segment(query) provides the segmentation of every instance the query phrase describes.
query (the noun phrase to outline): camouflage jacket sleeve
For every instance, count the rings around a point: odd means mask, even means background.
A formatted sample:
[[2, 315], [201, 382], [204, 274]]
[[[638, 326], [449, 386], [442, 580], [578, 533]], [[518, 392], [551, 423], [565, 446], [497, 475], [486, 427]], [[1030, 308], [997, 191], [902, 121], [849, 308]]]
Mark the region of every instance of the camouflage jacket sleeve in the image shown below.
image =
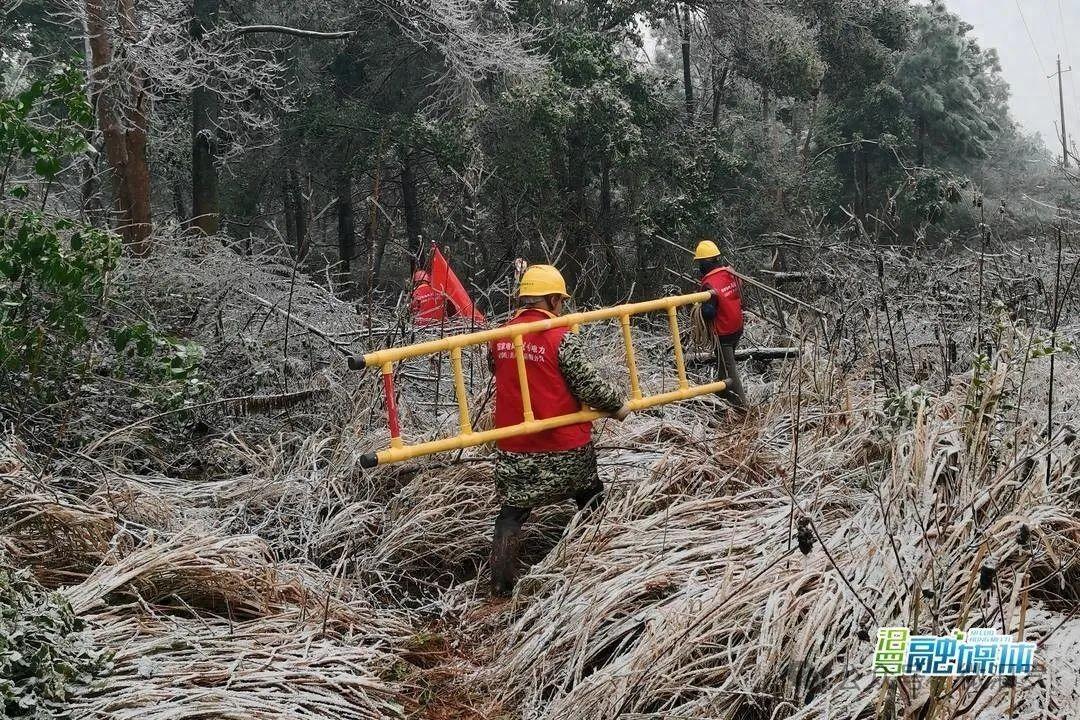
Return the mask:
[[558, 359], [560, 369], [568, 384], [573, 395], [582, 403], [592, 408], [606, 412], [614, 412], [620, 408], [624, 401], [623, 393], [601, 378], [598, 372], [587, 359], [580, 337], [572, 332], [567, 332], [560, 345]]

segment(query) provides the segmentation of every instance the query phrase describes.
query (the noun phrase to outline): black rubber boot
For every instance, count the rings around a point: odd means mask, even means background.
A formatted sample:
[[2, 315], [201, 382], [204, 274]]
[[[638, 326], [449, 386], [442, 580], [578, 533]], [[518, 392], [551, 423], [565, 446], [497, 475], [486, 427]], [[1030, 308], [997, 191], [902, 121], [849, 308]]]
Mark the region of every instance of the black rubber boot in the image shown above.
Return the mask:
[[748, 409], [748, 405], [736, 362], [735, 357], [736, 344], [730, 343], [719, 343], [717, 350], [717, 379], [726, 381], [729, 386], [718, 395], [730, 403], [740, 414], [744, 414]]
[[599, 478], [596, 478], [594, 484], [588, 488], [575, 494], [574, 498], [579, 511], [583, 512], [587, 516], [602, 504], [604, 497], [604, 487]]
[[523, 523], [531, 512], [530, 508], [519, 508], [503, 505], [496, 519], [490, 561], [492, 575], [491, 588], [492, 595], [498, 597], [510, 597], [516, 580], [520, 532]]

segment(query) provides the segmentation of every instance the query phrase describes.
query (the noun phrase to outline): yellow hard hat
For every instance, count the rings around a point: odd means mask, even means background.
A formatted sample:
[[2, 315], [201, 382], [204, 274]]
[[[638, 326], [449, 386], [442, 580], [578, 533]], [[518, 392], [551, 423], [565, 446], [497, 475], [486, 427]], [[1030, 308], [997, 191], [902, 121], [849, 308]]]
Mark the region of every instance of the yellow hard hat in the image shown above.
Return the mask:
[[532, 265], [527, 268], [521, 278], [518, 291], [518, 297], [539, 297], [556, 294], [569, 298], [564, 279], [558, 269], [550, 265]]
[[702, 240], [697, 244], [694, 255], [694, 260], [703, 260], [718, 257], [721, 253], [715, 242], [711, 240]]

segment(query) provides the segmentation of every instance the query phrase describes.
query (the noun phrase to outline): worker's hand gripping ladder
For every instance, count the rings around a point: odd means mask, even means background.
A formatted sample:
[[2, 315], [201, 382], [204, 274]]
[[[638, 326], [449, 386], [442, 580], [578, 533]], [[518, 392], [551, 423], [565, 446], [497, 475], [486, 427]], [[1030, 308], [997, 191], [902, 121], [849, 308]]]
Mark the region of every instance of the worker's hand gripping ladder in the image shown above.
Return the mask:
[[[585, 324], [618, 318], [621, 326], [631, 387], [629, 405], [635, 411], [725, 390], [726, 385], [723, 380], [693, 387], [688, 384], [676, 312], [678, 307], [709, 300], [711, 293], [701, 292], [608, 308], [444, 338], [402, 347], [385, 349], [349, 359], [349, 368], [379, 367], [382, 373], [390, 436], [390, 447], [360, 459], [363, 467], [397, 462], [417, 457], [479, 445], [484, 443], [533, 433], [604, 417], [606, 413], [588, 409], [569, 414], [537, 420], [533, 415], [526, 373], [522, 336], [554, 328]], [[441, 352], [450, 352], [459, 416], [460, 434], [409, 446], [402, 440], [393, 380], [394, 362]], [[462, 366], [462, 348], [510, 338], [514, 346], [524, 414], [522, 423], [479, 432], [472, 430]], [[642, 396], [635, 360], [631, 331], [630, 316], [664, 309], [668, 315], [679, 389], [651, 396]]]

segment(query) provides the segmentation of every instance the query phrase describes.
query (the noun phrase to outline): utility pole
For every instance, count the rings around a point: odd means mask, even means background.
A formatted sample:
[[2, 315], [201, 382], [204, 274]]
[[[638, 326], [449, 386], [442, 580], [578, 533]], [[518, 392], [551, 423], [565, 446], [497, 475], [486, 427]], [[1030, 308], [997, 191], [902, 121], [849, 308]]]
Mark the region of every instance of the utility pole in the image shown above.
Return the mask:
[[1059, 88], [1059, 101], [1061, 124], [1061, 140], [1063, 151], [1063, 167], [1069, 168], [1069, 153], [1067, 143], [1067, 139], [1063, 98], [1062, 81], [1062, 76], [1064, 72], [1068, 72], [1072, 70], [1071, 66], [1063, 71], [1061, 67], [1061, 63], [1060, 55], [1057, 56], [1057, 68], [1056, 72], [1047, 78], [1057, 77]]

